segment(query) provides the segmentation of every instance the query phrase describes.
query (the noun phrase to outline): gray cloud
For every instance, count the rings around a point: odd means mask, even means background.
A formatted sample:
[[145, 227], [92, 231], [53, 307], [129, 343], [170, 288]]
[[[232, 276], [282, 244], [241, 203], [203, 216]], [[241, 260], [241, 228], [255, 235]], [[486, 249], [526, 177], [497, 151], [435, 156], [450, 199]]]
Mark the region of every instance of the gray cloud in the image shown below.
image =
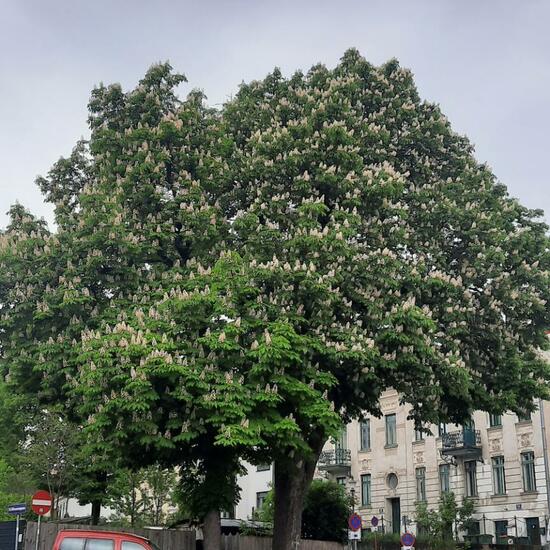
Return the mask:
[[549, 147], [550, 36], [546, 29], [550, 15], [550, 3], [545, 0], [458, 0], [396, 0], [392, 1], [360, 0], [194, 1], [95, 0], [91, 2], [68, 0], [3, 0], [0, 19], [0, 227], [6, 224], [4, 213], [16, 199], [51, 221], [51, 207], [44, 204], [33, 179], [44, 173], [59, 156], [68, 154], [78, 137], [87, 135], [86, 106], [91, 88], [97, 83], [119, 81], [126, 87], [133, 86], [152, 62], [167, 59], [190, 79], [182, 94], [192, 87], [204, 88], [211, 103], [221, 103], [236, 91], [240, 82], [262, 77], [276, 65], [287, 74], [320, 61], [333, 66], [348, 47], [355, 46], [372, 62], [380, 63], [394, 56], [413, 71], [422, 97], [439, 103], [456, 130], [467, 135], [476, 146], [477, 157], [491, 166], [498, 177], [525, 205], [550, 212], [550, 195], [546, 172]]

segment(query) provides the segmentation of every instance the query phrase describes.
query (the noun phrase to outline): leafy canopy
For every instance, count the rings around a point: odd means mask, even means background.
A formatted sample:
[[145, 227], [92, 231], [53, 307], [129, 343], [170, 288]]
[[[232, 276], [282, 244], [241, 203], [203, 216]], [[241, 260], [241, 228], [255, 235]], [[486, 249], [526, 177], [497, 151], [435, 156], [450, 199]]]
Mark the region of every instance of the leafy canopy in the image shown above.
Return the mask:
[[53, 233], [20, 206], [12, 208], [10, 225], [0, 241], [0, 367], [18, 391], [38, 392], [42, 401], [62, 402], [85, 429], [93, 462], [100, 471], [108, 468], [115, 454], [168, 464], [211, 460], [205, 470], [219, 474], [228, 499], [237, 498], [230, 483], [242, 455], [252, 460], [309, 461], [341, 423], [364, 413], [379, 414], [378, 399], [382, 390], [393, 386], [411, 406], [411, 416], [419, 422], [459, 422], [473, 410], [529, 410], [535, 397], [547, 397], [548, 365], [538, 356], [549, 321], [549, 240], [540, 211], [528, 210], [511, 198], [486, 165], [479, 164], [467, 139], [456, 134], [438, 107], [420, 100], [411, 74], [394, 60], [376, 68], [351, 49], [333, 70], [318, 65], [285, 79], [277, 69], [261, 81], [243, 84], [238, 94], [219, 111], [206, 108], [202, 94], [194, 91], [182, 102], [174, 91], [185, 79], [165, 63], [152, 67], [134, 90], [124, 93], [119, 85], [95, 88], [89, 105], [91, 140], [77, 145], [70, 158], [61, 160], [39, 184], [48, 199], [55, 202], [58, 230]]

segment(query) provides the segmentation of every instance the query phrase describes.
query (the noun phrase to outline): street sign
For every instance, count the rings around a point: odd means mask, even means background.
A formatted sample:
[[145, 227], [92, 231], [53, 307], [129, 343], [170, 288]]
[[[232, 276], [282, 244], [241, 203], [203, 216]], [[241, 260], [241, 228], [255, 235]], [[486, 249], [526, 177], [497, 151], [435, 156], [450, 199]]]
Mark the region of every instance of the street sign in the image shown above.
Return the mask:
[[356, 513], [354, 513], [349, 516], [348, 524], [351, 531], [357, 531], [361, 529], [362, 525], [362, 520], [360, 516]]
[[401, 537], [401, 542], [403, 547], [413, 547], [415, 543], [415, 536], [411, 533], [403, 533]]
[[377, 527], [379, 522], [378, 518], [375, 516], [374, 515], [371, 519], [371, 524], [373, 527]]
[[31, 502], [31, 506], [33, 511], [40, 516], [47, 514], [51, 510], [52, 504], [52, 497], [47, 491], [39, 490], [33, 496]]
[[8, 506], [7, 510], [9, 514], [14, 515], [20, 515], [25, 513], [26, 511], [26, 506], [23, 502], [23, 504], [13, 504]]
[[356, 531], [350, 530], [348, 532], [348, 540], [361, 540], [361, 531], [359, 530]]

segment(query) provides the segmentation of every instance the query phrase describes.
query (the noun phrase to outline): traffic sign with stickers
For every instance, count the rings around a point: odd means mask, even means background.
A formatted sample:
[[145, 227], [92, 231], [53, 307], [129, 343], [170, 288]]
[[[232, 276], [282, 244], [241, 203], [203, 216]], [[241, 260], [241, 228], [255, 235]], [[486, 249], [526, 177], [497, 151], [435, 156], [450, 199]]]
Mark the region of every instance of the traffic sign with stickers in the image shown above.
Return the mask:
[[33, 496], [31, 502], [31, 506], [33, 511], [40, 516], [47, 515], [45, 514], [49, 513], [52, 507], [52, 497], [47, 491], [39, 490]]
[[349, 518], [348, 523], [350, 530], [355, 531], [357, 531], [361, 529], [362, 525], [362, 518], [356, 513], [352, 513]]

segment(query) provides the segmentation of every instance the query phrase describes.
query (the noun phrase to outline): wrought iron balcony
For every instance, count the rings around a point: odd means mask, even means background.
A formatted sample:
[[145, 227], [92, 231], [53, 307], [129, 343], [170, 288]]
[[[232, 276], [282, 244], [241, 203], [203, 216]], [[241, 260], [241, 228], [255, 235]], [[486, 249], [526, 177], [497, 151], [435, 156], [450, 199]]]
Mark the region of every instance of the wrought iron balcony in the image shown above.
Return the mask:
[[481, 435], [479, 430], [469, 428], [465, 428], [461, 430], [447, 433], [442, 435], [442, 445], [441, 454], [461, 458], [468, 460], [481, 458], [482, 451], [481, 446]]
[[351, 451], [347, 449], [338, 448], [333, 450], [323, 451], [320, 455], [318, 465], [319, 470], [323, 470], [335, 475], [340, 474], [349, 474], [351, 467]]

